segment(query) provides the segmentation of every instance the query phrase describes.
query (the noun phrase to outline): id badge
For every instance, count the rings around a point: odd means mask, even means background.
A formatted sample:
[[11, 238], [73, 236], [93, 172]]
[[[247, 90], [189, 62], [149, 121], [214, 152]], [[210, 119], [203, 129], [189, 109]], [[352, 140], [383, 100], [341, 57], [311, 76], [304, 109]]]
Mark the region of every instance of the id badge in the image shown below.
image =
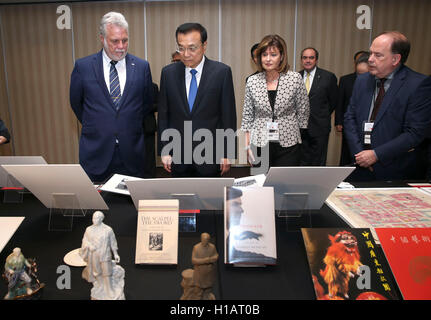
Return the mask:
[[267, 132], [268, 140], [271, 141], [279, 141], [279, 132], [278, 123], [276, 122], [267, 122]]
[[372, 122], [365, 122], [363, 127], [364, 135], [364, 144], [366, 145], [370, 145], [371, 143], [371, 133], [373, 129], [374, 123]]

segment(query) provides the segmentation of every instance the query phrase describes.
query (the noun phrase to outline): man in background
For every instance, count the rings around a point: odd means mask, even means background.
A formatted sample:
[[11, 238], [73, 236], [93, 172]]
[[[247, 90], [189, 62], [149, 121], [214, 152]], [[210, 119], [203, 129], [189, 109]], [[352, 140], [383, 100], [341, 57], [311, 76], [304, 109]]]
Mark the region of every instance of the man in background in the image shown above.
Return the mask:
[[309, 47], [302, 50], [301, 55], [301, 61], [303, 68], [300, 72], [306, 87], [310, 102], [310, 115], [307, 130], [302, 130], [302, 147], [301, 166], [325, 166], [326, 164], [329, 135], [331, 128], [331, 115], [337, 105], [338, 89], [336, 76], [331, 72], [317, 67], [319, 53], [315, 48]]
[[[255, 43], [251, 48], [250, 50], [251, 58], [255, 66], [259, 65], [258, 64], [256, 54], [257, 49], [259, 45], [259, 43]], [[258, 73], [259, 73], [259, 71], [255, 71], [254, 73], [246, 77], [246, 83], [249, 77]]]
[[172, 53], [171, 56], [171, 63], [180, 62], [181, 60], [179, 52], [176, 51]]
[[354, 83], [358, 75], [363, 73], [368, 72], [368, 63], [369, 53], [365, 51], [360, 51], [355, 54], [354, 58], [354, 62], [355, 72], [341, 77], [339, 83], [339, 88], [338, 101], [337, 106], [335, 112], [335, 127], [337, 132], [342, 132], [342, 144], [340, 160], [340, 166], [349, 165], [353, 164], [353, 159], [350, 153], [346, 139], [343, 131], [343, 127], [344, 115], [347, 109], [353, 90]]

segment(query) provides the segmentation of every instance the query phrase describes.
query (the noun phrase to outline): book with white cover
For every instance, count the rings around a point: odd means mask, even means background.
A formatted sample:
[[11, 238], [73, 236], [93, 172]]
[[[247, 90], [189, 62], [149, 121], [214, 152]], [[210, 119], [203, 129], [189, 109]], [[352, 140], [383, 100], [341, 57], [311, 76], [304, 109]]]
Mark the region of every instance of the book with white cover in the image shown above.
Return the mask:
[[179, 212], [179, 199], [173, 199], [171, 200], [140, 200], [138, 212], [137, 234], [135, 264], [178, 264], [178, 234]]
[[225, 263], [244, 266], [253, 265], [257, 266], [262, 265], [271, 265], [276, 264], [277, 255], [276, 248], [275, 214], [274, 201], [274, 191], [273, 187], [259, 187], [249, 188], [225, 187], [224, 197], [225, 249]]

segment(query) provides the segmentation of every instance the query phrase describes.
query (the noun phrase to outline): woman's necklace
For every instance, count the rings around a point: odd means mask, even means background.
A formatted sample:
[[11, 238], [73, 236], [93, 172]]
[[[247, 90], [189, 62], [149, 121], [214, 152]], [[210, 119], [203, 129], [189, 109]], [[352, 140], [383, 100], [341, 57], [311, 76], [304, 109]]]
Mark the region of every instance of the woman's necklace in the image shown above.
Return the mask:
[[266, 78], [267, 83], [276, 83], [279, 79], [279, 74], [277, 74], [277, 77], [275, 79], [271, 80], [268, 79], [268, 75]]

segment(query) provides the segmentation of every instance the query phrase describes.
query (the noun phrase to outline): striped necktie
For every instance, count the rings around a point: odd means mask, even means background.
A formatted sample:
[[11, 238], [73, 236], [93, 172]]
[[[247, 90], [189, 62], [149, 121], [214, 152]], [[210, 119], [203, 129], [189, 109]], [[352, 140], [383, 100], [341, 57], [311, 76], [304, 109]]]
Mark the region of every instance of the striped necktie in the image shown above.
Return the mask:
[[118, 73], [115, 66], [118, 61], [116, 61], [112, 60], [111, 63], [109, 81], [110, 79], [110, 95], [113, 102], [116, 108], [116, 110], [118, 110], [121, 97], [121, 92], [119, 80]]

